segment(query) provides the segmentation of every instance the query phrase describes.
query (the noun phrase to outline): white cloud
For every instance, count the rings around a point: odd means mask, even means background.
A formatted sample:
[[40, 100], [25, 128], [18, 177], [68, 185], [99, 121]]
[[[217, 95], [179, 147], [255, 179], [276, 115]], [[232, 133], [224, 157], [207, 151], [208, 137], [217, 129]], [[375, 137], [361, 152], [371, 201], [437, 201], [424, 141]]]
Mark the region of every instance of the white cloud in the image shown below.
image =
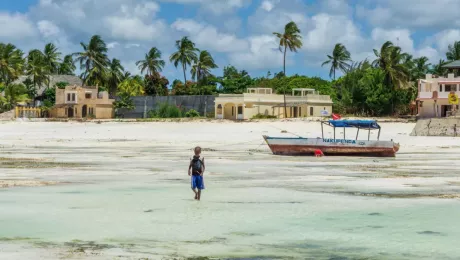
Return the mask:
[[[257, 36], [253, 36], [248, 39], [250, 47], [249, 50], [241, 52], [237, 52], [229, 55], [230, 61], [231, 64], [243, 69], [265, 69], [278, 68], [282, 67], [283, 61], [283, 54], [279, 51], [277, 43], [275, 39], [272, 35], [261, 35]], [[292, 59], [288, 59], [287, 62], [288, 65], [293, 63]]]
[[250, 4], [252, 0], [158, 0], [164, 2], [170, 2], [182, 4], [199, 4], [203, 10], [209, 11], [215, 15], [220, 15], [233, 12], [235, 10], [243, 7]]
[[232, 52], [243, 51], [248, 48], [248, 43], [243, 39], [239, 39], [236, 35], [218, 32], [217, 28], [211, 25], [203, 24], [197, 22], [193, 20], [187, 19], [179, 19], [170, 26], [175, 30], [186, 33], [196, 44], [198, 48], [203, 49], [208, 49], [213, 51], [222, 52]]
[[279, 0], [264, 0], [260, 6], [260, 8], [268, 12], [272, 11], [274, 8], [276, 3], [279, 3]]
[[445, 28], [458, 27], [460, 24], [460, 18], [458, 15], [458, 10], [460, 10], [460, 1], [456, 0], [438, 0], [434, 1], [430, 0], [376, 0], [372, 2], [375, 7], [360, 6], [357, 10], [358, 17], [368, 19], [373, 25], [383, 27], [394, 27], [402, 24], [406, 27], [411, 28]]
[[54, 24], [53, 22], [46, 20], [42, 20], [37, 23], [37, 26], [40, 32], [44, 37], [48, 37], [57, 35], [61, 32], [60, 31], [59, 27]]
[[371, 36], [376, 45], [374, 46], [378, 48], [387, 41], [391, 41], [394, 44], [400, 46], [403, 52], [414, 53], [414, 43], [409, 30], [405, 29], [397, 29], [387, 30], [380, 28], [376, 28], [372, 30]]
[[152, 24], [146, 24], [138, 18], [134, 17], [129, 17], [109, 16], [104, 19], [104, 23], [111, 34], [110, 35], [114, 38], [118, 38], [126, 40], [148, 40], [165, 35], [167, 26], [161, 21], [156, 21]]
[[111, 42], [107, 44], [107, 48], [110, 49], [112, 49], [119, 45], [119, 43], [117, 42]]
[[21, 14], [17, 13], [13, 14], [8, 13], [0, 12], [0, 38], [3, 38], [11, 40], [16, 40], [21, 39], [26, 37], [30, 37], [36, 35], [36, 31], [32, 23], [26, 15]]

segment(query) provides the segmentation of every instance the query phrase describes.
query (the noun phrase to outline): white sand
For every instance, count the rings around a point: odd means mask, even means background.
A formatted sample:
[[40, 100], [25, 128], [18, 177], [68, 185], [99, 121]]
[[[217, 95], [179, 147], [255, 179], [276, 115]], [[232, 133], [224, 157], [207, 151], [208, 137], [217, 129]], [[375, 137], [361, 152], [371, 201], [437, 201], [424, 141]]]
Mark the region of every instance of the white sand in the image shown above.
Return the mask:
[[[459, 214], [460, 175], [459, 166], [460, 138], [444, 137], [409, 137], [414, 124], [396, 123], [382, 123], [381, 141], [392, 139], [402, 145], [396, 158], [284, 157], [272, 156], [261, 135], [318, 137], [321, 133], [320, 123], [302, 121], [243, 123], [210, 122], [166, 123], [33, 123], [10, 122], [0, 123], [0, 187], [8, 186], [0, 191], [0, 206], [3, 212], [0, 216], [0, 259], [58, 259], [69, 253], [76, 259], [104, 259], [114, 256], [152, 258], [198, 256], [223, 257], [287, 256], [298, 257], [308, 254], [318, 259], [328, 259], [333, 256], [405, 259], [448, 259], [460, 255], [460, 249], [449, 242], [460, 235], [455, 216]], [[192, 147], [202, 145], [207, 166], [206, 185], [202, 203], [193, 202], [186, 170]], [[64, 244], [75, 239], [110, 245], [110, 249], [70, 244]], [[346, 138], [354, 139], [356, 132], [349, 130]], [[367, 139], [367, 133], [361, 133], [361, 139]], [[47, 187], [14, 187], [10, 186], [43, 186]]]

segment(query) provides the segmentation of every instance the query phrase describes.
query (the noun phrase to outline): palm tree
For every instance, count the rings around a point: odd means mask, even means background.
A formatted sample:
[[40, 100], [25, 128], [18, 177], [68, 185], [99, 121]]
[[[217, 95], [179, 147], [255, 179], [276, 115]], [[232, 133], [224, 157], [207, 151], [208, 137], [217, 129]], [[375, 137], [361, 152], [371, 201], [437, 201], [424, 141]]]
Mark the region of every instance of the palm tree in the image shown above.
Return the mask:
[[144, 94], [144, 87], [139, 80], [135, 77], [131, 77], [131, 78], [126, 79], [118, 85], [118, 91], [119, 95], [133, 97], [131, 96], [136, 96]]
[[394, 112], [394, 98], [395, 89], [403, 86], [407, 86], [410, 79], [410, 74], [407, 67], [404, 63], [407, 54], [401, 52], [401, 48], [393, 45], [389, 40], [382, 45], [380, 52], [374, 49], [374, 52], [377, 58], [373, 63], [374, 67], [379, 67], [384, 72], [385, 78], [384, 82], [387, 87], [391, 88], [393, 94], [392, 105], [392, 111]]
[[419, 58], [413, 60], [414, 66], [413, 70], [412, 71], [412, 80], [417, 80], [425, 77], [425, 76], [430, 70], [430, 68], [431, 64], [427, 62], [430, 60], [427, 57], [423, 56]]
[[72, 55], [66, 55], [64, 58], [63, 62], [59, 65], [58, 74], [61, 75], [74, 75], [74, 70], [75, 72], [76, 67], [73, 60]]
[[[286, 76], [286, 54], [288, 48], [292, 52], [297, 52], [298, 49], [302, 47], [302, 38], [300, 34], [301, 33], [295, 22], [292, 21], [286, 24], [284, 29], [284, 33], [279, 33], [275, 32], [273, 33], [279, 40], [279, 51], [284, 52], [283, 63], [283, 72]], [[284, 93], [284, 110], [285, 118], [287, 117], [286, 94], [286, 86], [283, 87]]]
[[13, 44], [6, 44], [0, 43], [0, 80], [7, 85], [17, 79], [23, 72], [24, 67], [25, 63], [23, 56], [24, 53], [20, 50], [16, 48]]
[[82, 52], [78, 52], [72, 55], [77, 57], [75, 62], [79, 62], [82, 71], [81, 78], [83, 79], [83, 83], [87, 85], [103, 85], [106, 83], [107, 71], [107, 66], [109, 65], [110, 61], [107, 56], [108, 49], [105, 42], [101, 38], [99, 35], [94, 35], [90, 40], [88, 44], [81, 42], [80, 44], [84, 50]]
[[438, 63], [438, 64], [433, 65], [431, 69], [430, 68], [430, 73], [431, 73], [438, 76], [443, 76], [448, 73], [446, 72], [449, 71], [445, 68], [443, 66], [449, 63], [442, 59], [440, 59]]
[[184, 82], [187, 82], [186, 77], [186, 71], [187, 65], [191, 66], [190, 65], [197, 60], [197, 56], [196, 52], [197, 50], [194, 43], [186, 37], [184, 37], [180, 40], [176, 41], [176, 45], [177, 51], [170, 56], [170, 60], [174, 65], [177, 69], [179, 62], [182, 66], [184, 75]]
[[49, 79], [49, 71], [50, 73], [49, 64], [46, 60], [44, 54], [39, 50], [30, 50], [27, 59], [26, 73], [32, 80], [34, 89], [37, 90], [37, 86], [49, 85], [50, 80]]
[[7, 86], [6, 86], [3, 97], [0, 94], [0, 109], [10, 110], [16, 106], [19, 103], [29, 102], [31, 100], [30, 99], [27, 93], [26, 87], [22, 84], [11, 84]]
[[115, 92], [119, 83], [123, 81], [124, 75], [124, 68], [121, 64], [119, 59], [113, 59], [110, 63], [110, 65], [108, 73], [108, 77], [109, 93], [113, 95]]
[[153, 73], [157, 72], [161, 72], [165, 65], [165, 61], [161, 59], [161, 57], [162, 53], [155, 47], [154, 47], [150, 49], [150, 50], [145, 56], [144, 60], [137, 61], [136, 64], [143, 74], [146, 70], [149, 76], [153, 75]]
[[60, 65], [61, 57], [60, 59], [61, 54], [58, 50], [58, 49], [54, 44], [50, 43], [47, 43], [44, 49], [43, 55], [44, 61], [46, 65], [49, 69], [51, 74], [55, 74], [59, 72], [58, 71]]
[[450, 61], [460, 60], [460, 41], [456, 41], [453, 45], [449, 45], [448, 47], [448, 51], [446, 54], [447, 60]]
[[205, 50], [204, 51], [200, 51], [199, 57], [198, 59], [192, 67], [191, 72], [193, 80], [194, 78], [198, 83], [198, 84], [202, 83], [207, 77], [211, 76], [210, 70], [218, 68], [218, 67], [215, 63], [213, 58], [209, 52]]
[[335, 45], [332, 55], [327, 55], [328, 59], [327, 61], [323, 62], [322, 66], [329, 64], [331, 64], [331, 66], [329, 76], [335, 80], [336, 78], [336, 70], [339, 70], [345, 73], [349, 70], [351, 65], [348, 63], [351, 62], [350, 53], [346, 48], [345, 46], [340, 43], [339, 43]]

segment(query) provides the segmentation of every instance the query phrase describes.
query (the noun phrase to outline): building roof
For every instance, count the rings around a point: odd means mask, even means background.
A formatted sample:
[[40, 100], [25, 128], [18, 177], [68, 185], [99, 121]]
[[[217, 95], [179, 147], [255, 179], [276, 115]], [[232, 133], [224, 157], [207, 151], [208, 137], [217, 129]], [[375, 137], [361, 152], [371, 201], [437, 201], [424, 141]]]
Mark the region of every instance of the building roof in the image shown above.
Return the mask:
[[[52, 87], [57, 83], [60, 82], [66, 82], [70, 84], [68, 85], [74, 85], [83, 86], [82, 81], [79, 77], [72, 75], [50, 75], [50, 82], [49, 86]], [[46, 89], [48, 88], [48, 84], [44, 84], [40, 86], [37, 86], [37, 96], [41, 96]], [[17, 84], [23, 83], [27, 78], [30, 78], [27, 76], [20, 76], [20, 77], [12, 83]]]
[[443, 68], [454, 69], [460, 69], [460, 60], [455, 60], [457, 61], [454, 61], [442, 66]]

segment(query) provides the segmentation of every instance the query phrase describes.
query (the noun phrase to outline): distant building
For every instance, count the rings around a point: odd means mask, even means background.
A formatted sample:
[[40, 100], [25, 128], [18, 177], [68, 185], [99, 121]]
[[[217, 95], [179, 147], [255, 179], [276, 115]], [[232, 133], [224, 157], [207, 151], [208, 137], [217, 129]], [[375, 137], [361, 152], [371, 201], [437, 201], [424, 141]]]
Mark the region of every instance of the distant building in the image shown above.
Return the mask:
[[[418, 117], [424, 118], [445, 117], [449, 115], [453, 105], [449, 103], [449, 95], [452, 93], [460, 95], [460, 77], [455, 77], [454, 74], [450, 74], [446, 77], [436, 77], [430, 74], [427, 74], [425, 79], [420, 79], [418, 83], [418, 92], [417, 101]], [[453, 106], [457, 106], [453, 109], [458, 111], [458, 105]]]
[[113, 117], [113, 105], [114, 99], [110, 99], [107, 92], [98, 92], [98, 87], [80, 86], [73, 85], [75, 86], [66, 86], [64, 90], [56, 87], [56, 103], [51, 112], [51, 117], [62, 118], [83, 118], [88, 117], [100, 119], [108, 119]]
[[[248, 88], [247, 93], [239, 94], [220, 94], [215, 100], [215, 117], [219, 119], [226, 119], [239, 120], [250, 119], [254, 116], [259, 114], [269, 116], [274, 116], [278, 118], [285, 118], [284, 107], [284, 96], [279, 94], [274, 94], [271, 88]], [[288, 118], [307, 117], [319, 117], [326, 114], [331, 114], [333, 103], [329, 95], [320, 95], [316, 90], [312, 89], [301, 88], [292, 90], [292, 95], [286, 95], [286, 110]]]

